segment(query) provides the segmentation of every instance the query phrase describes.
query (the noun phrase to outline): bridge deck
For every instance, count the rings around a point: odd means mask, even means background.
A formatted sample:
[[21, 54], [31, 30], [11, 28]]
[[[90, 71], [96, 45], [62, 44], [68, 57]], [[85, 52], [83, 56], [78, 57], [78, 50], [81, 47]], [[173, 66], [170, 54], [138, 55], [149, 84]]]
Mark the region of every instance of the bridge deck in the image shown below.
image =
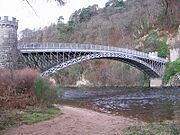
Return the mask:
[[42, 52], [101, 52], [108, 53], [106, 52], [121, 53], [126, 54], [141, 58], [148, 59], [149, 59], [160, 62], [165, 63], [167, 62], [166, 59], [165, 59], [158, 57], [152, 56], [147, 53], [142, 52], [134, 50], [123, 48], [114, 47], [110, 46], [96, 45], [90, 44], [86, 44], [68, 43], [33, 43], [25, 44], [23, 43], [18, 45], [18, 49], [22, 52], [20, 53], [25, 53]]

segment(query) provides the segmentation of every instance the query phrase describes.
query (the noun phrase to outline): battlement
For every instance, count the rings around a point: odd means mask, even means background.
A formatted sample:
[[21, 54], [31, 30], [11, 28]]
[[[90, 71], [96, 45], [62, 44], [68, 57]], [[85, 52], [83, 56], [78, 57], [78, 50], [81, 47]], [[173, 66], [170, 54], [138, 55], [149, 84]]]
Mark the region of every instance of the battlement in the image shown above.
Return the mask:
[[5, 17], [0, 17], [0, 27], [13, 27], [17, 29], [18, 29], [18, 20], [16, 18], [12, 17], [11, 20], [10, 20], [8, 16], [3, 16]]
[[150, 57], [158, 57], [158, 52], [150, 52], [148, 53]]

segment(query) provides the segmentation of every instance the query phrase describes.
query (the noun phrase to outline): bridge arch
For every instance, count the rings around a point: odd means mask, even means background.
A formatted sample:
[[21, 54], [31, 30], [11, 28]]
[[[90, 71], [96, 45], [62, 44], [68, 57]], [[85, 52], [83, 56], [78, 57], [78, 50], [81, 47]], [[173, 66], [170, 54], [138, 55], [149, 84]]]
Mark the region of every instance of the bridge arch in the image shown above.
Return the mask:
[[[56, 65], [43, 72], [42, 73], [43, 76], [47, 76], [52, 73], [54, 73], [58, 71], [74, 64], [89, 60], [100, 59], [107, 59], [119, 61], [126, 63], [134, 67], [135, 67], [149, 76], [149, 77], [154, 78], [161, 76], [161, 74], [157, 72], [159, 71], [152, 66], [143, 61], [143, 60], [123, 54], [113, 53], [94, 53], [92, 54], [88, 54], [74, 58], [73, 58], [69, 60]], [[161, 68], [160, 65], [159, 68]]]

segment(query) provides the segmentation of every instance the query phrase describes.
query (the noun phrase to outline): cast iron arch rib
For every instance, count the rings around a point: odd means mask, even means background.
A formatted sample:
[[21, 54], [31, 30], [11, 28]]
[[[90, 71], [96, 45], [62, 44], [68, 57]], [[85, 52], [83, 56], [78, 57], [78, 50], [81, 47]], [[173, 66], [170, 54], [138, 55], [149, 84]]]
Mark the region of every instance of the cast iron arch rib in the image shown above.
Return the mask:
[[83, 56], [78, 57], [73, 59], [71, 59], [67, 61], [52, 67], [49, 69], [43, 72], [42, 73], [43, 76], [46, 76], [52, 73], [54, 73], [59, 70], [63, 69], [74, 64], [84, 61], [92, 60], [97, 59], [110, 59], [120, 61], [131, 65], [132, 66], [137, 68], [147, 74], [149, 77], [154, 78], [158, 77], [161, 75], [157, 73], [159, 72], [158, 71], [144, 62], [138, 59], [130, 57], [119, 55], [118, 54], [114, 55], [113, 54], [109, 55], [109, 53], [105, 54], [104, 52], [104, 54], [100, 53], [96, 53], [94, 54], [90, 54]]

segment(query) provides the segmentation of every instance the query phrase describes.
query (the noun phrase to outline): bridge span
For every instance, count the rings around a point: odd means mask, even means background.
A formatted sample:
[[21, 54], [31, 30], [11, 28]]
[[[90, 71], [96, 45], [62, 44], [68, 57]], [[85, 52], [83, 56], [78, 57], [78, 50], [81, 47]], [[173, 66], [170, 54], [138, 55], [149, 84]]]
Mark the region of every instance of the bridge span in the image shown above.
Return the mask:
[[67, 43], [22, 43], [18, 44], [18, 50], [19, 50], [25, 64], [32, 68], [34, 68], [39, 69], [42, 73], [42, 75], [46, 76], [57, 71], [62, 69], [79, 62], [96, 59], [110, 59], [119, 61], [130, 64], [131, 65], [137, 68], [142, 71], [146, 74], [151, 78], [162, 78], [164, 70], [164, 66], [166, 62], [166, 60], [162, 58], [150, 55], [147, 53], [142, 52], [128, 49], [109, 46], [97, 45], [89, 44]]

